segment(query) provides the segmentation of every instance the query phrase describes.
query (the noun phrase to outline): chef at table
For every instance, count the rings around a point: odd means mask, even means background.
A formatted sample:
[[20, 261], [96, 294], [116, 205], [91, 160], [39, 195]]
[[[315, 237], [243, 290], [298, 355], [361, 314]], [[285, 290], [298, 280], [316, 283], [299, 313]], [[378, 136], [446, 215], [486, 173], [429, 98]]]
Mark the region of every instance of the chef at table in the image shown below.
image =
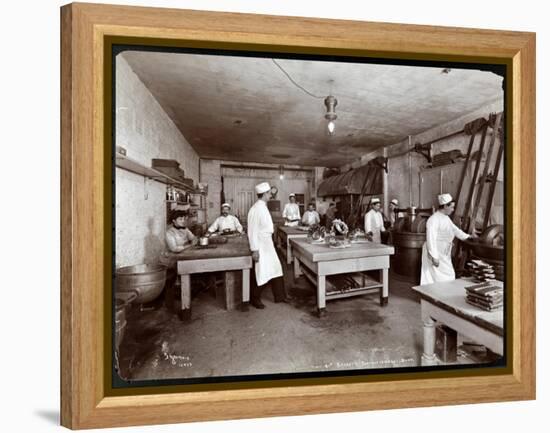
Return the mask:
[[296, 202], [296, 198], [294, 193], [291, 193], [289, 196], [290, 203], [287, 203], [284, 208], [282, 215], [285, 220], [285, 226], [297, 226], [300, 221], [300, 212], [298, 204]]
[[206, 236], [210, 235], [218, 231], [220, 233], [232, 233], [237, 232], [243, 234], [243, 228], [239, 221], [237, 217], [229, 214], [231, 207], [229, 203], [224, 203], [221, 207], [221, 214], [208, 229]]
[[308, 226], [314, 225], [318, 225], [320, 222], [320, 217], [318, 213], [315, 209], [315, 207], [314, 203], [309, 203], [307, 211], [304, 214], [302, 218], [302, 224]]
[[273, 222], [267, 206], [267, 202], [270, 198], [271, 190], [270, 186], [266, 181], [255, 186], [255, 191], [257, 195], [258, 199], [249, 211], [247, 221], [247, 231], [252, 258], [255, 263], [254, 268], [254, 274], [251, 278], [251, 297], [250, 304], [257, 308], [262, 309], [266, 307], [261, 300], [261, 294], [264, 287], [270, 282], [275, 302], [288, 302], [285, 293], [282, 267], [273, 243], [272, 236], [274, 229]]
[[450, 281], [455, 279], [455, 273], [451, 258], [452, 244], [455, 237], [464, 240], [473, 237], [459, 229], [452, 221], [449, 216], [454, 212], [455, 202], [450, 194], [442, 194], [438, 196], [439, 209], [428, 220], [426, 224], [426, 241], [423, 246], [422, 251], [421, 285], [426, 284], [430, 284], [435, 282]]

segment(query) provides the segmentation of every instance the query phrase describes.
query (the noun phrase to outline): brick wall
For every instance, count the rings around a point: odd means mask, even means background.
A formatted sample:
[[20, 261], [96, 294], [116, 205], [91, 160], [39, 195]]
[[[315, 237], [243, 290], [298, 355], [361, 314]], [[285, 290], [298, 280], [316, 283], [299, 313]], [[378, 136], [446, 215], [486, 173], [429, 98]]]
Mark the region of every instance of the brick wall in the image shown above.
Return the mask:
[[[186, 176], [198, 181], [199, 171], [199, 157], [149, 91], [139, 79], [120, 53], [116, 61], [116, 144], [125, 148], [129, 157], [149, 167], [153, 158], [176, 159], [185, 171]], [[145, 178], [116, 167], [115, 173], [116, 187], [115, 191], [116, 197], [116, 267], [148, 262], [157, 262], [159, 254], [165, 249], [164, 233], [166, 229], [165, 218], [165, 185]]]

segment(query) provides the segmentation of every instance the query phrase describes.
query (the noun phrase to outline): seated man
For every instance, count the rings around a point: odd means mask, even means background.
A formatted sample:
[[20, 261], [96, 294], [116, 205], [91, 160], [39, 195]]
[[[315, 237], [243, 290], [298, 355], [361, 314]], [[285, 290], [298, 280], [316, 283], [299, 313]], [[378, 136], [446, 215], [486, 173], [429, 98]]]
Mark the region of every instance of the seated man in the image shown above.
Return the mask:
[[231, 207], [229, 203], [224, 203], [221, 207], [221, 214], [208, 229], [206, 236], [213, 234], [217, 231], [220, 233], [230, 233], [237, 232], [243, 234], [243, 228], [239, 221], [237, 217], [229, 214]]
[[171, 214], [172, 225], [167, 230], [165, 236], [168, 250], [173, 253], [178, 253], [191, 246], [196, 243], [196, 238], [193, 234], [187, 227], [188, 212], [183, 210], [174, 210]]
[[307, 211], [304, 214], [302, 218], [302, 224], [309, 226], [314, 225], [320, 224], [320, 217], [318, 213], [315, 209], [315, 207], [314, 203], [309, 203]]

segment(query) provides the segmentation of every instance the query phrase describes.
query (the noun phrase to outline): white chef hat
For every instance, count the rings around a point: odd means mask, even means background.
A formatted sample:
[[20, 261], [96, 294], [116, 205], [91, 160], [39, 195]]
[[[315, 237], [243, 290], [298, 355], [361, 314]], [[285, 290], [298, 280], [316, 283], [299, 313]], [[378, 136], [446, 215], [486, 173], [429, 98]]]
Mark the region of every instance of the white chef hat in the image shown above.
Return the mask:
[[231, 205], [228, 203], [223, 203], [221, 206], [221, 208], [228, 207], [230, 209], [231, 209]]
[[371, 204], [375, 204], [380, 203], [380, 199], [378, 198], [372, 198], [370, 201]]
[[396, 206], [400, 205], [399, 204], [398, 200], [394, 198], [394, 199], [391, 200], [391, 204], [394, 204]]
[[445, 205], [453, 201], [453, 199], [451, 195], [447, 193], [442, 194], [438, 195], [438, 201], [439, 205]]
[[291, 197], [295, 197], [295, 193], [290, 193], [289, 195], [289, 199]]
[[256, 185], [255, 188], [255, 192], [258, 194], [262, 194], [270, 190], [271, 188], [269, 184], [270, 183], [264, 182], [261, 183]]

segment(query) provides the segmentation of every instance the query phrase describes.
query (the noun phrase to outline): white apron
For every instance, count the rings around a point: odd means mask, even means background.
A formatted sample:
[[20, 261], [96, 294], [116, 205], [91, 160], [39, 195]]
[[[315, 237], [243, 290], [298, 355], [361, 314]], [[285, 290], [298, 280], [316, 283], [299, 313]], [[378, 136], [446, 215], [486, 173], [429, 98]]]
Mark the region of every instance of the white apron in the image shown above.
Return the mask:
[[262, 286], [272, 279], [283, 275], [282, 267], [276, 252], [272, 237], [274, 229], [272, 219], [266, 204], [263, 200], [258, 200], [252, 207], [248, 214], [248, 227], [247, 232], [251, 251], [259, 251], [259, 261], [254, 264], [257, 286]]
[[298, 220], [290, 222], [285, 220], [285, 226], [287, 226], [294, 227], [299, 225], [300, 215], [299, 207], [297, 203], [287, 203], [284, 208], [282, 215], [284, 219], [288, 218], [294, 220]]
[[383, 218], [381, 213], [371, 209], [365, 215], [364, 219], [364, 223], [365, 233], [372, 232], [373, 236], [372, 235], [373, 242], [377, 243], [381, 243], [381, 231], [385, 231], [384, 230]]
[[[438, 211], [428, 219], [426, 226], [426, 241], [423, 246], [422, 251], [421, 285], [437, 282], [450, 281], [456, 279], [451, 257], [452, 245], [455, 236], [464, 241], [470, 236], [456, 227], [449, 217]], [[431, 257], [436, 257], [439, 261], [439, 267], [434, 266]]]

